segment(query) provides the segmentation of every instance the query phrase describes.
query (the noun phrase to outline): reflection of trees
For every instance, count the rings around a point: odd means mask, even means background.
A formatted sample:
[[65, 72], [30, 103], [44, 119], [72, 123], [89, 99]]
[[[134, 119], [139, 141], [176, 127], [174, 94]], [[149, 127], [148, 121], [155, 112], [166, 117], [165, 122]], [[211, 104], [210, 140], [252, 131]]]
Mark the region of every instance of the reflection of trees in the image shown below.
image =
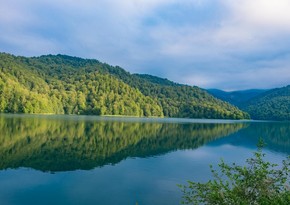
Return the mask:
[[247, 133], [247, 135], [252, 136], [251, 142], [252, 141], [253, 141], [257, 142], [259, 137], [262, 137], [266, 144], [266, 148], [278, 152], [285, 153], [289, 155], [290, 153], [290, 123], [284, 122], [276, 122], [272, 123], [268, 122], [269, 123], [255, 123], [253, 124], [243, 131]]
[[232, 135], [228, 138], [221, 139], [210, 144], [216, 146], [227, 143], [233, 144], [235, 146], [240, 146], [247, 147], [256, 148], [258, 142], [261, 137], [265, 143], [265, 149], [266, 149], [288, 155], [290, 155], [290, 122], [254, 122], [249, 124], [246, 128], [240, 131], [236, 134]]
[[1, 132], [0, 141], [0, 169], [8, 168], [29, 167], [44, 171], [61, 171], [79, 169], [90, 169], [112, 163], [117, 163], [125, 158], [134, 156], [143, 157], [165, 153], [174, 150], [196, 148], [210, 141], [220, 137], [228, 135], [244, 127], [244, 124], [181, 124], [151, 123], [111, 121], [94, 121], [76, 120], [72, 118], [63, 119], [38, 117], [14, 117], [0, 116], [0, 128]]

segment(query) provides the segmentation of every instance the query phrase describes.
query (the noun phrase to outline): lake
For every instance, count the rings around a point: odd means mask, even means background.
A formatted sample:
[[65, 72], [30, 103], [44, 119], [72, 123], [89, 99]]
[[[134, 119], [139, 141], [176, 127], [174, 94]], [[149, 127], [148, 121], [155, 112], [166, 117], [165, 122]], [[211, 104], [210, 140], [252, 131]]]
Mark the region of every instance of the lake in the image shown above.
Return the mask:
[[62, 204], [102, 204], [139, 205], [180, 204], [182, 194], [176, 184], [184, 184], [188, 180], [204, 182], [211, 178], [209, 164], [216, 166], [222, 157], [226, 162], [236, 162], [241, 165], [245, 163], [245, 159], [252, 156], [259, 138], [263, 138], [267, 145], [264, 149], [268, 161], [279, 163], [290, 153], [290, 123], [281, 122], [206, 120], [156, 118], [131, 118], [80, 116], [50, 115], [15, 115], [1, 114], [0, 119], [0, 205]]

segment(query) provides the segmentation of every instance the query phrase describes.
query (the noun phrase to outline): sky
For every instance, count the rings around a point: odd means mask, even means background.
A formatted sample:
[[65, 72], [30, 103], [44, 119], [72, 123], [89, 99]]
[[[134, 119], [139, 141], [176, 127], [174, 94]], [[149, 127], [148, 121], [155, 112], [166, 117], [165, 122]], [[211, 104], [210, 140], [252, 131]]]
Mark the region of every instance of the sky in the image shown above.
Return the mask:
[[225, 90], [241, 90], [255, 88], [265, 89], [290, 85], [290, 0], [121, 0], [84, 0], [80, 1], [68, 0], [0, 0], [0, 52], [4, 52], [24, 56], [37, 56], [49, 54], [63, 54], [86, 58], [92, 58], [113, 65], [117, 65], [132, 73], [145, 73], [169, 79], [179, 83], [199, 86], [203, 88], [217, 88]]

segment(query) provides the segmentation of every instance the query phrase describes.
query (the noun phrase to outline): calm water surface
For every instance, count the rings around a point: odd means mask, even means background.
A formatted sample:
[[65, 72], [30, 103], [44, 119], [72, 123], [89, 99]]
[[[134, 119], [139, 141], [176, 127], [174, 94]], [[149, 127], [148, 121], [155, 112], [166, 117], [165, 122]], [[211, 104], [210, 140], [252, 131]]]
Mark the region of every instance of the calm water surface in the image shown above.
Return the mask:
[[227, 162], [236, 162], [240, 164], [244, 164], [245, 159], [251, 156], [260, 137], [268, 144], [265, 149], [267, 160], [278, 163], [290, 153], [290, 124], [278, 122], [225, 121], [217, 120], [161, 119], [147, 118], [127, 118], [71, 116], [9, 115], [0, 115], [0, 205], [51, 204], [99, 204], [103, 205], [112, 204], [130, 205], [165, 204], [179, 204], [182, 196], [177, 184], [186, 184], [186, 180], [207, 181], [210, 177], [209, 164], [217, 165], [221, 157]]

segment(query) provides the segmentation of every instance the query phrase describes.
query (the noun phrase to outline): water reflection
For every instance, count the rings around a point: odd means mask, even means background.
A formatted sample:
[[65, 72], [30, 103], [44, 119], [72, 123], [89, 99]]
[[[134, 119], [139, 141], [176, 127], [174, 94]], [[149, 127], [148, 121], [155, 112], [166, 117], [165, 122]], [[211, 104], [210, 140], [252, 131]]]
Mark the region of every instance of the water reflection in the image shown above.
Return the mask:
[[90, 169], [108, 164], [115, 164], [128, 157], [146, 157], [163, 154], [174, 150], [183, 149], [191, 149], [199, 147], [215, 139], [223, 137], [234, 133], [249, 125], [243, 123], [217, 124], [167, 123], [150, 123], [138, 122], [110, 121], [94, 120], [86, 120], [86, 118], [80, 118], [77, 120], [73, 117], [58, 118], [31, 116], [22, 116], [0, 115], [0, 169], [28, 167], [43, 171], [50, 171], [54, 172], [81, 169]]
[[227, 139], [223, 139], [219, 140], [218, 144], [230, 143], [236, 146], [251, 147], [255, 147], [261, 137], [265, 143], [265, 148], [273, 152], [277, 152], [286, 155], [290, 155], [290, 122], [264, 122], [262, 123], [253, 123], [245, 129], [242, 130], [235, 135], [233, 135]]

